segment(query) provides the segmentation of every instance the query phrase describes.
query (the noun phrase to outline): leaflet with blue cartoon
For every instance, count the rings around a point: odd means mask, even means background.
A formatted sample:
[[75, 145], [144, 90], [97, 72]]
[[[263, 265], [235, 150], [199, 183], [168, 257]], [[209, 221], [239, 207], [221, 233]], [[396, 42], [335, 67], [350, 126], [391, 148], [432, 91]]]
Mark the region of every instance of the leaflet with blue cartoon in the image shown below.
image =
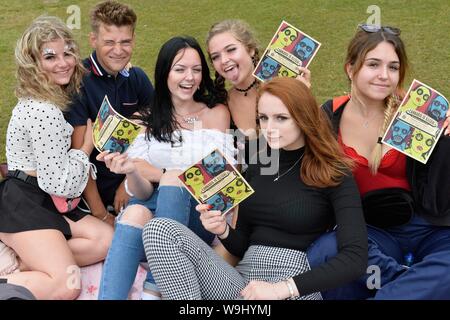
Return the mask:
[[449, 101], [441, 94], [437, 91], [423, 83], [414, 79], [408, 91], [384, 136], [382, 142], [413, 158], [418, 161], [425, 164], [428, 160], [443, 130], [443, 126], [449, 106]]
[[280, 25], [257, 65], [253, 73], [256, 78], [263, 82], [268, 81], [277, 76], [298, 77], [298, 66], [308, 67], [321, 45], [318, 41], [298, 29], [286, 21], [282, 21]]
[[93, 139], [94, 145], [100, 152], [107, 150], [111, 152], [117, 152], [124, 153], [127, 149], [135, 139], [141, 130], [141, 126], [129, 120], [118, 113], [114, 109], [111, 105], [106, 95], [100, 108], [96, 119], [93, 125]]
[[178, 176], [186, 188], [197, 201], [200, 204], [209, 204], [213, 206], [210, 210], [218, 210], [225, 214], [227, 213], [239, 203], [254, 193], [254, 190], [235, 168], [217, 148], [202, 159], [190, 167]]

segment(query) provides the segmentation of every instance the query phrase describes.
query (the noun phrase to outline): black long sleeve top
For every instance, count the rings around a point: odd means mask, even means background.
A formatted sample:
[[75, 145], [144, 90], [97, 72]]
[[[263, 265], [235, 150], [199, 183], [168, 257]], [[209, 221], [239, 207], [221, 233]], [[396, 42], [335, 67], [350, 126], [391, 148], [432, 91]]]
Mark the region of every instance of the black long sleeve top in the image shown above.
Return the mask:
[[[304, 148], [292, 151], [280, 150], [279, 163], [279, 171], [274, 175], [262, 175], [260, 169], [265, 166], [261, 164], [250, 165], [245, 176], [247, 180], [256, 192], [240, 204], [236, 229], [231, 228], [228, 237], [221, 241], [228, 251], [238, 257], [242, 257], [250, 245], [261, 245], [286, 248], [304, 251], [322, 234], [336, 225], [337, 229], [338, 254], [323, 264], [311, 270], [293, 277], [300, 294], [304, 295], [333, 288], [358, 278], [365, 270], [367, 266], [367, 232], [361, 206], [359, 194], [356, 184], [351, 174], [344, 177], [340, 185], [333, 187], [321, 188], [306, 186], [300, 178], [300, 169], [301, 161], [297, 161], [304, 152]], [[273, 181], [277, 176], [281, 176], [278, 181]]]

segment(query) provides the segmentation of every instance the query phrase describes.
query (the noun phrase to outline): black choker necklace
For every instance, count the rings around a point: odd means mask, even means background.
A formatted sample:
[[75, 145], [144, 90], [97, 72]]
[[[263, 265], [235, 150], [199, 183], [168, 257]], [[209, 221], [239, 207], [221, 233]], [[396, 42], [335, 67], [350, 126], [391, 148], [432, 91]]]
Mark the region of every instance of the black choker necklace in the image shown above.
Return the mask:
[[236, 87], [235, 88], [237, 91], [245, 93], [244, 94], [244, 96], [247, 96], [249, 90], [256, 85], [256, 78], [251, 85], [245, 89], [240, 89]]

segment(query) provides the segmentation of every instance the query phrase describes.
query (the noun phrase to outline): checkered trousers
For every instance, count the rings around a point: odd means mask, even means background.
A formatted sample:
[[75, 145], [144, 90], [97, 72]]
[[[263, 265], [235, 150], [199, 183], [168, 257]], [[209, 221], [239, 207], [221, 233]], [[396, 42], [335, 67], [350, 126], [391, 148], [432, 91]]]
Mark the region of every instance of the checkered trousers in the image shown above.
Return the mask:
[[[272, 282], [276, 282], [309, 270], [309, 265], [305, 253], [290, 249], [262, 246], [251, 246], [237, 267], [233, 268], [226, 262], [210, 247], [189, 229], [173, 220], [162, 218], [153, 218], [145, 227], [143, 233], [144, 246], [150, 269], [164, 299], [211, 299], [218, 300], [225, 299], [229, 300], [240, 299], [240, 291], [252, 280], [258, 280]], [[298, 299], [312, 300], [321, 299], [320, 293], [315, 293], [300, 297]]]

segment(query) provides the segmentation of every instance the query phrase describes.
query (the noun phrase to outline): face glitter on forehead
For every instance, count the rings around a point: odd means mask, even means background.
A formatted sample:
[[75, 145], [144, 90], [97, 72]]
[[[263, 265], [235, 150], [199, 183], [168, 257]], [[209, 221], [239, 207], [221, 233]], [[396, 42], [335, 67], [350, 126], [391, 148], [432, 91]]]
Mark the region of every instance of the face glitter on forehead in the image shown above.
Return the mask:
[[65, 44], [64, 49], [66, 51], [71, 51], [74, 47], [72, 43], [67, 43], [69, 44]]
[[67, 53], [73, 53], [74, 51], [74, 47], [73, 43], [69, 43], [65, 45], [64, 48], [64, 52]]
[[43, 48], [42, 53], [44, 55], [56, 55], [56, 53], [54, 49], [50, 48]]

